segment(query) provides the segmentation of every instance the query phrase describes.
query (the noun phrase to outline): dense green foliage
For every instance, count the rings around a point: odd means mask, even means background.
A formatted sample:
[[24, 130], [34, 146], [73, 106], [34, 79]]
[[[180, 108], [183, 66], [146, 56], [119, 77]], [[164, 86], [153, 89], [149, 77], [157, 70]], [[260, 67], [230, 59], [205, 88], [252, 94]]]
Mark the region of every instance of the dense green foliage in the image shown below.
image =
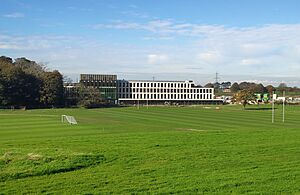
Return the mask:
[[238, 92], [233, 96], [233, 100], [234, 102], [238, 102], [242, 104], [245, 109], [245, 107], [246, 105], [250, 103], [248, 102], [255, 101], [256, 99], [256, 98], [254, 94], [251, 90], [243, 89]]
[[23, 106], [30, 107], [37, 107], [41, 106], [45, 107], [54, 106], [63, 106], [63, 78], [61, 74], [57, 71], [50, 72], [45, 70], [43, 66], [25, 58], [18, 58], [14, 61], [10, 58], [2, 56], [0, 59], [0, 107], [6, 107], [15, 106], [19, 107]]
[[40, 98], [41, 103], [43, 103], [43, 105], [57, 105], [55, 106], [63, 105], [63, 96], [64, 92], [63, 83], [63, 78], [61, 74], [57, 71], [52, 71], [54, 72], [45, 72], [42, 77], [43, 79], [42, 86], [40, 92], [41, 97]]
[[77, 103], [78, 106], [86, 108], [91, 108], [102, 107], [100, 106], [106, 104], [104, 97], [103, 99], [102, 97], [99, 89], [92, 87], [87, 87], [82, 84], [80, 84], [78, 88], [79, 96]]
[[235, 83], [232, 84], [231, 89], [230, 87], [231, 92], [235, 93], [239, 91], [240, 90], [239, 85], [239, 84], [235, 82]]
[[[275, 123], [271, 124], [271, 110], [267, 107], [250, 107], [246, 110], [241, 110], [240, 106], [225, 106], [221, 107], [208, 106], [204, 107], [152, 107], [139, 109], [132, 107], [125, 108], [85, 109], [59, 109], [16, 111], [0, 110], [0, 193], [8, 194], [25, 193], [44, 193], [68, 194], [111, 193], [121, 194], [138, 193], [180, 193], [184, 194], [207, 193], [213, 193], [226, 194], [230, 193], [277, 194], [295, 194], [300, 192], [300, 107], [287, 107], [286, 114], [286, 123], [281, 122], [281, 110], [279, 106], [275, 113]], [[61, 114], [74, 115], [80, 125], [61, 124], [60, 119]]]

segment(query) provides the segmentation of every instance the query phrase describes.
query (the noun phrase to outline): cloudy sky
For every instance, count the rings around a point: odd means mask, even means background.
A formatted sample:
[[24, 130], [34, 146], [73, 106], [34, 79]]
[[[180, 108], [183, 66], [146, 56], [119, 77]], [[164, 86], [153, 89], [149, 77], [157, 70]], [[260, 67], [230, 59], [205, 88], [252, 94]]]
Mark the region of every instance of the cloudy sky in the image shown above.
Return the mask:
[[0, 0], [0, 55], [6, 55], [14, 58], [24, 56], [35, 61], [45, 63], [50, 69], [57, 69], [76, 80], [78, 73], [113, 73], [118, 74], [119, 78], [132, 79], [152, 79], [153, 75], [156, 79], [181, 80], [192, 79], [201, 84], [214, 81], [215, 72], [219, 72], [221, 81], [253, 81], [276, 85], [281, 82], [285, 82], [291, 86], [300, 85], [300, 0], [251, 0], [245, 1], [233, 0], [117, 0], [53, 0], [49, 1], [33, 0]]

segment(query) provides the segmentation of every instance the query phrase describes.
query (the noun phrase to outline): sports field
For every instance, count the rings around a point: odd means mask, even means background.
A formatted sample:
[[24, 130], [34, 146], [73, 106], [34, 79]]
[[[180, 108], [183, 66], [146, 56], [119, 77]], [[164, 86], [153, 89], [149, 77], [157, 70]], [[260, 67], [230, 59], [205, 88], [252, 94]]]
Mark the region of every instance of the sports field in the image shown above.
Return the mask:
[[[183, 194], [210, 193], [226, 194], [230, 193], [275, 194], [295, 194], [300, 193], [300, 107], [295, 106], [286, 108], [286, 123], [281, 122], [281, 107], [276, 109], [275, 123], [271, 125], [271, 110], [261, 106], [254, 106], [247, 110], [242, 110], [240, 106], [222, 106], [218, 109], [214, 106], [200, 106], [196, 107], [145, 107], [139, 109], [132, 107], [122, 108], [88, 109], [57, 109], [18, 111], [0, 110], [0, 194], [33, 193], [66, 193], [70, 194], [107, 193], [123, 194], [138, 193], [179, 193]], [[78, 120], [78, 125], [61, 124], [60, 118], [61, 114], [73, 115]]]

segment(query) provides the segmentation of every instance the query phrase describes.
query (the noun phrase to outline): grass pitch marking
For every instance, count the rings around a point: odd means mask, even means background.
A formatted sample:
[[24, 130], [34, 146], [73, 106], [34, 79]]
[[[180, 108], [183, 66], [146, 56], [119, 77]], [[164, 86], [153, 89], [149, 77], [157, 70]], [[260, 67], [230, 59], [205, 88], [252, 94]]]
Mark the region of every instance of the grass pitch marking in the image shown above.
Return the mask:
[[187, 128], [179, 128], [177, 130], [186, 131], [190, 131], [199, 132], [203, 132], [207, 130], [204, 130], [197, 129]]
[[61, 115], [54, 115], [40, 114], [0, 114], [0, 116], [27, 116], [31, 117], [29, 116], [38, 117], [58, 117]]

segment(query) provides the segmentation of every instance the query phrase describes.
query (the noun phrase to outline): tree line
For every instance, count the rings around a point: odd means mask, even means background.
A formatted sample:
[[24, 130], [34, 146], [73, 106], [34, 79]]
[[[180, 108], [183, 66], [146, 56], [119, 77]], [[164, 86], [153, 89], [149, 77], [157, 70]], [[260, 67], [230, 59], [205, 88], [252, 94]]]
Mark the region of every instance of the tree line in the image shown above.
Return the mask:
[[261, 84], [258, 84], [250, 82], [243, 82], [239, 83], [233, 83], [230, 89], [231, 89], [231, 92], [235, 93], [241, 90], [245, 90], [246, 89], [251, 91], [255, 93], [267, 93], [272, 94], [273, 92], [282, 93], [283, 91], [292, 93], [295, 92], [300, 93], [300, 89], [297, 87], [288, 87], [285, 83], [281, 83], [276, 87], [269, 85], [265, 86]]
[[[102, 95], [98, 89], [86, 87], [81, 83], [71, 90], [70, 91], [64, 90], [64, 79], [62, 74], [58, 70], [51, 71], [47, 69], [45, 65], [30, 60], [23, 57], [12, 60], [14, 59], [4, 56], [0, 56], [0, 108], [17, 107], [37, 108], [54, 107], [71, 106], [94, 107], [100, 107], [111, 104], [111, 101], [106, 100]], [[300, 92], [300, 89], [296, 87], [288, 87], [283, 83], [276, 87], [271, 86], [273, 85], [263, 86], [264, 85], [248, 82], [243, 82], [239, 83], [233, 83], [230, 88], [232, 93], [242, 92], [242, 94], [247, 92], [246, 96], [255, 93], [267, 93], [271, 94], [275, 91], [280, 92], [284, 91], [289, 92]], [[219, 88], [221, 86], [228, 86], [232, 83], [228, 82], [226, 83], [217, 83], [213, 84], [209, 83], [205, 87]]]
[[[232, 93], [236, 93], [242, 90], [248, 90], [254, 93], [267, 93], [271, 94], [274, 92], [282, 93], [284, 91], [288, 93], [300, 93], [300, 88], [296, 87], [288, 87], [285, 83], [281, 83], [276, 87], [272, 86], [274, 85], [269, 85], [265, 86], [262, 84], [261, 83], [259, 84], [251, 82], [243, 82], [239, 83], [235, 82], [230, 86], [230, 90]], [[217, 93], [220, 89], [220, 86], [225, 84], [228, 86], [230, 82], [225, 82], [221, 83], [209, 83], [204, 86], [205, 87], [214, 88]]]
[[13, 60], [12, 58], [4, 56], [0, 56], [0, 106], [4, 107], [58, 107], [63, 106], [64, 102], [63, 76], [58, 70], [50, 71], [42, 64], [39, 64], [34, 61], [29, 60], [23, 57]]

